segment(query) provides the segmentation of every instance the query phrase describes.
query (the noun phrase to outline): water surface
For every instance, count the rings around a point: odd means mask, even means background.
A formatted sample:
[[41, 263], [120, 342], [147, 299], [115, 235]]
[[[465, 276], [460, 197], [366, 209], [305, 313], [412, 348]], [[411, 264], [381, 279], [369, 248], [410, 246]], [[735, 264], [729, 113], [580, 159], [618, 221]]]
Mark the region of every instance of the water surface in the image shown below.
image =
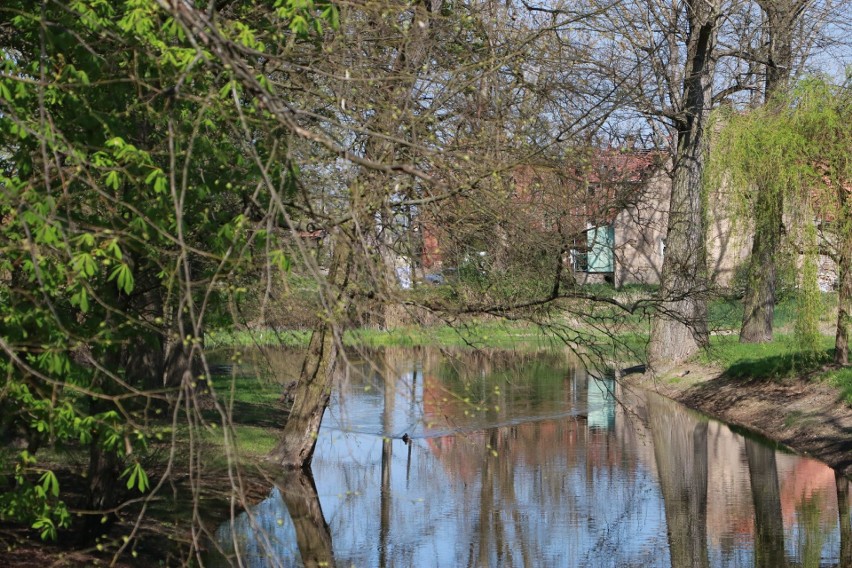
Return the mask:
[[[850, 559], [849, 502], [845, 478], [836, 483], [834, 472], [822, 463], [773, 448], [649, 392], [623, 390], [613, 376], [585, 372], [566, 352], [521, 353], [386, 349], [363, 359], [354, 355], [340, 368], [333, 400], [323, 422], [312, 467], [313, 478], [293, 474], [281, 479], [266, 499], [217, 529], [219, 544], [247, 566], [616, 566], [840, 566], [842, 557]], [[292, 371], [299, 363], [281, 354], [277, 364]]]

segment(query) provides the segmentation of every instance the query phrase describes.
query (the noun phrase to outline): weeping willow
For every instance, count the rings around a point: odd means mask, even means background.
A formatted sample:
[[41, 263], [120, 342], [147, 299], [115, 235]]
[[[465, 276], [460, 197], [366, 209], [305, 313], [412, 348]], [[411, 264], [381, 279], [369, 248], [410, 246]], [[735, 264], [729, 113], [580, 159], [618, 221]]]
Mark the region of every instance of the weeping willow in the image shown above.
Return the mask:
[[[835, 360], [848, 365], [848, 329], [852, 320], [852, 212], [850, 208], [852, 185], [849, 156], [852, 151], [852, 109], [849, 79], [842, 85], [833, 84], [821, 76], [802, 80], [787, 93], [778, 95], [761, 108], [740, 112], [729, 108], [717, 111], [706, 180], [708, 187], [730, 186], [732, 212], [739, 225], [749, 227], [761, 245], [753, 248], [745, 301], [747, 309], [767, 274], [768, 257], [773, 259], [786, 247], [801, 253], [798, 287], [798, 320], [795, 327], [796, 339], [804, 354], [816, 354], [819, 342], [818, 319], [820, 302], [817, 281], [818, 255], [822, 252], [831, 256], [839, 267], [840, 302]], [[763, 296], [774, 303], [774, 279], [770, 295]], [[743, 330], [747, 328], [745, 313]]]
[[[820, 290], [818, 284], [818, 237], [815, 224], [806, 222], [807, 217], [813, 219], [813, 215], [808, 215], [802, 224], [801, 239], [803, 255], [800, 279], [798, 283], [798, 291], [796, 301], [796, 318], [794, 335], [801, 355], [807, 363], [819, 359], [820, 344], [819, 319], [821, 308]], [[803, 211], [810, 212], [811, 208], [806, 206]]]

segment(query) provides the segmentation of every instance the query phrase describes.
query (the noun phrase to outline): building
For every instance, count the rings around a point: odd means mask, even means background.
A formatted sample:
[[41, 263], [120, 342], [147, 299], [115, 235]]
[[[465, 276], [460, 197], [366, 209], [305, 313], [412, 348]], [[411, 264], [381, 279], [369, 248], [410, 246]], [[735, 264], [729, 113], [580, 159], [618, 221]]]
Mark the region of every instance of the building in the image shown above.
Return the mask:
[[[671, 191], [670, 164], [665, 153], [648, 150], [602, 149], [589, 154], [577, 166], [561, 169], [541, 164], [518, 165], [509, 173], [516, 222], [522, 224], [516, 231], [520, 238], [524, 232], [560, 232], [565, 242], [564, 262], [578, 284], [609, 282], [618, 288], [628, 284], [660, 284], [668, 222], [668, 210]], [[707, 242], [708, 273], [714, 286], [728, 287], [739, 266], [748, 258], [750, 243], [745, 231], [737, 231], [725, 205], [728, 198], [724, 187], [708, 195]], [[420, 263], [426, 274], [445, 270], [445, 243], [452, 240], [446, 229], [435, 223], [423, 222], [423, 249]], [[507, 238], [508, 247], [513, 239]]]

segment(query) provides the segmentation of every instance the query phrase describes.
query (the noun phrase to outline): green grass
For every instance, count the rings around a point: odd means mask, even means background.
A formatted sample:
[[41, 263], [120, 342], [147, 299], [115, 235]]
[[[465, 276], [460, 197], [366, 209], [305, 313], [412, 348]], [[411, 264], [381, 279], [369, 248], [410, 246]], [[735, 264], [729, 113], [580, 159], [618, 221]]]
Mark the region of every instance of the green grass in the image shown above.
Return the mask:
[[823, 372], [819, 377], [840, 391], [840, 398], [847, 404], [852, 406], [852, 368], [846, 367]]
[[[529, 323], [491, 319], [484, 321], [474, 319], [467, 323], [453, 325], [415, 326], [385, 331], [365, 328], [347, 331], [343, 338], [346, 345], [375, 348], [384, 347], [416, 347], [423, 346], [534, 349], [562, 344], [558, 332], [550, 331]], [[699, 362], [724, 367], [730, 376], [780, 378], [815, 370], [830, 356], [831, 337], [824, 336], [821, 355], [809, 360], [800, 354], [792, 336], [796, 315], [795, 297], [787, 296], [778, 303], [775, 310], [776, 340], [768, 344], [739, 344], [737, 335], [713, 336], [709, 350], [699, 356]], [[582, 342], [589, 347], [589, 352], [604, 356], [609, 360], [633, 360], [644, 353], [647, 342], [649, 316], [645, 313], [627, 314], [608, 304], [571, 304], [572, 300], [566, 300], [564, 321], [558, 315], [554, 320], [554, 329], [562, 328], [568, 337], [587, 336]], [[304, 347], [309, 342], [310, 330], [275, 331], [267, 329], [209, 333], [206, 339], [207, 347], [265, 346]], [[708, 304], [709, 329], [736, 331], [740, 328], [742, 316], [742, 299], [718, 298]], [[587, 292], [606, 297], [653, 294], [654, 288], [639, 286], [617, 290], [608, 285], [594, 285], [584, 288]], [[837, 293], [822, 294], [823, 312], [820, 317], [821, 324], [831, 324], [837, 301]], [[587, 315], [601, 329], [596, 329], [590, 324], [578, 323], [573, 313]]]
[[728, 375], [735, 378], [784, 378], [818, 369], [831, 358], [833, 346], [833, 338], [829, 336], [822, 336], [822, 349], [816, 358], [804, 356], [800, 351], [792, 335], [777, 334], [773, 342], [762, 344], [741, 344], [737, 335], [719, 336], [711, 337], [711, 346], [697, 357], [699, 363], [722, 366]]
[[[551, 340], [541, 329], [534, 325], [510, 322], [487, 322], [453, 325], [443, 325], [428, 327], [407, 327], [387, 331], [365, 328], [347, 331], [344, 336], [344, 344], [352, 346], [377, 347], [397, 346], [402, 347], [428, 346], [465, 347], [512, 347], [522, 344], [544, 345]], [[206, 346], [214, 349], [223, 347], [256, 346], [306, 347], [309, 341], [311, 331], [240, 330], [242, 331], [209, 333], [205, 340]]]
[[275, 345], [285, 347], [304, 347], [308, 345], [311, 331], [307, 330], [286, 330], [261, 329], [257, 330], [220, 330], [207, 333], [205, 337], [205, 347], [215, 349], [220, 347], [243, 346], [262, 346]]
[[[743, 310], [743, 301], [739, 298], [719, 298], [708, 302], [708, 323], [711, 330], [739, 330], [742, 324]], [[779, 301], [775, 308], [774, 328], [779, 331], [786, 331], [791, 330], [796, 318], [796, 300], [789, 296]], [[836, 306], [837, 297], [836, 293], [823, 294], [825, 316], [819, 319], [824, 320], [831, 314], [832, 306]]]
[[344, 338], [344, 344], [371, 347], [397, 346], [402, 347], [427, 346], [464, 347], [508, 347], [525, 346], [538, 347], [548, 344], [552, 339], [537, 326], [510, 322], [486, 322], [453, 326], [445, 325], [429, 327], [416, 327], [402, 328], [388, 331], [364, 329], [349, 331]]
[[[235, 423], [232, 428], [236, 444], [236, 457], [239, 462], [245, 465], [254, 464], [272, 451], [277, 443], [280, 432], [271, 429]], [[206, 445], [203, 455], [205, 463], [210, 467], [217, 468], [224, 468], [228, 464], [225, 449], [225, 442], [223, 434], [218, 430], [204, 432], [203, 439]]]

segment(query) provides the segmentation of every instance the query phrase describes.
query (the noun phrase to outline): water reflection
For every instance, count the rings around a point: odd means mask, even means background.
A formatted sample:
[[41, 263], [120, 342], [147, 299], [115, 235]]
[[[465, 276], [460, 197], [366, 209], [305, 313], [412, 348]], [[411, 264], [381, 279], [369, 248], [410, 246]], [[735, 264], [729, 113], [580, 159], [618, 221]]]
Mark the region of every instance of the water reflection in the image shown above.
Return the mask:
[[647, 396], [649, 415], [659, 482], [663, 498], [672, 566], [703, 568], [709, 566], [707, 543], [708, 439], [708, 422], [681, 407], [649, 392]]
[[318, 440], [313, 466], [316, 485], [306, 476], [283, 478], [267, 499], [222, 525], [215, 534], [221, 547], [250, 566], [520, 566], [845, 566], [852, 560], [848, 481], [819, 462], [774, 450], [650, 393], [621, 391], [613, 378], [589, 376], [562, 353], [519, 354], [502, 352], [442, 354], [435, 351], [384, 350], [364, 360], [354, 358], [340, 369], [337, 389]]

